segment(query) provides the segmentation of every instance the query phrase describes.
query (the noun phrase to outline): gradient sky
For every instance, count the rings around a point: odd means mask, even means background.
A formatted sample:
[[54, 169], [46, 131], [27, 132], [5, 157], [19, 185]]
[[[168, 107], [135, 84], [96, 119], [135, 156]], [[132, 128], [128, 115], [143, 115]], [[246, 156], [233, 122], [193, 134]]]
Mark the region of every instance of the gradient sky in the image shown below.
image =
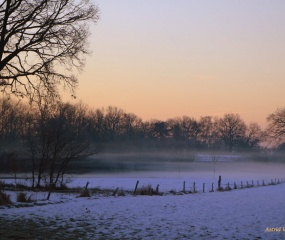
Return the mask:
[[91, 56], [87, 57], [87, 63], [83, 73], [79, 74], [79, 87], [77, 91], [77, 98], [92, 107], [100, 108], [112, 105], [133, 113], [146, 120], [154, 119], [165, 120], [169, 118], [186, 115], [196, 118], [207, 115], [221, 116], [227, 113], [237, 113], [247, 122], [257, 122], [264, 127], [267, 116], [278, 108], [285, 106], [285, 0], [277, 0], [155, 0], [98, 0], [94, 2], [99, 6], [101, 12], [100, 19], [96, 25], [91, 27], [90, 47], [93, 52]]

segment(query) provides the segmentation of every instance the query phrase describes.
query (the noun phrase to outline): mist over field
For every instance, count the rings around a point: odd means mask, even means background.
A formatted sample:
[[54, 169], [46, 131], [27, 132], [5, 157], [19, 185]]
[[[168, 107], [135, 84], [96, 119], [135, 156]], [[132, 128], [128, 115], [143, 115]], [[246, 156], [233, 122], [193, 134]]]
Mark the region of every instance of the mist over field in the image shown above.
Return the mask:
[[280, 178], [285, 176], [285, 165], [283, 162], [261, 161], [253, 155], [245, 154], [236, 154], [222, 153], [218, 154], [187, 152], [182, 153], [172, 152], [152, 152], [136, 153], [107, 153], [97, 154], [90, 157], [82, 162], [82, 169], [81, 174], [84, 174], [96, 177], [109, 176], [150, 177], [181, 178], [208, 178], [213, 181], [220, 175], [229, 179], [245, 180], [268, 179], [276, 177]]

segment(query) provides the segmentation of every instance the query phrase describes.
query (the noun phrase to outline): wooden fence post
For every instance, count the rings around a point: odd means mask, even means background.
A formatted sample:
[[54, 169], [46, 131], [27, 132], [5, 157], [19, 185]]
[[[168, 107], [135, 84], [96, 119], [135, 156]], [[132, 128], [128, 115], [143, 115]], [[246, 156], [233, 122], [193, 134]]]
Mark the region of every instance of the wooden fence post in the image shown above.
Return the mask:
[[183, 185], [183, 191], [185, 194], [185, 184], [186, 184], [184, 180]]
[[205, 187], [205, 183], [203, 183], [203, 192], [204, 194]]
[[195, 183], [194, 181], [193, 183], [193, 193], [195, 193], [196, 192]]
[[159, 184], [157, 184], [156, 189], [156, 194], [160, 193], [159, 192]]
[[218, 185], [218, 190], [221, 190], [221, 176], [219, 176]]
[[212, 190], [210, 191], [214, 192], [214, 183], [212, 183]]
[[136, 194], [137, 186], [138, 188], [139, 181], [137, 181], [136, 184], [134, 191], [133, 195], [134, 194]]

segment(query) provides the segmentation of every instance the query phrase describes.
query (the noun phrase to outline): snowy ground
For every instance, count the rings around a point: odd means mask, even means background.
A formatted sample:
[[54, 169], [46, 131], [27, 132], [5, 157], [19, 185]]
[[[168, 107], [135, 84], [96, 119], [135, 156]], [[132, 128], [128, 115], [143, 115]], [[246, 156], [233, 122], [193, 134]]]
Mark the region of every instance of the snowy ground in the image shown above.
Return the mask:
[[[285, 239], [285, 206], [284, 202], [285, 196], [285, 183], [277, 185], [242, 189], [225, 192], [210, 192], [193, 194], [154, 196], [135, 196], [129, 195], [122, 197], [102, 196], [94, 195], [89, 198], [77, 198], [78, 194], [71, 194], [53, 193], [49, 202], [39, 200], [44, 197], [42, 193], [34, 193], [34, 197], [38, 200], [36, 204], [17, 204], [12, 207], [0, 207], [0, 239]], [[90, 188], [99, 186], [112, 188], [119, 187], [127, 189], [134, 189], [137, 178], [120, 178], [111, 179], [99, 178], [94, 180], [86, 178], [73, 181], [72, 185], [85, 186], [86, 180], [90, 181]], [[169, 190], [174, 189], [181, 191], [184, 179], [179, 178], [169, 179], [156, 177], [140, 179], [140, 186], [150, 183], [154, 186], [160, 184], [160, 190]], [[196, 179], [198, 186], [206, 179]], [[11, 195], [14, 202], [15, 193], [7, 192]], [[191, 187], [192, 183], [186, 179], [187, 183]]]

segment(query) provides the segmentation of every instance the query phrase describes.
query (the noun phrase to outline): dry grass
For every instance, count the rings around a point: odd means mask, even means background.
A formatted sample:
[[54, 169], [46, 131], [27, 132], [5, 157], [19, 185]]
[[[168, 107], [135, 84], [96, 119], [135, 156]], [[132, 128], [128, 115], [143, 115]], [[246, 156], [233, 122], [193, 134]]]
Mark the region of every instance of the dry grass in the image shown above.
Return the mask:
[[19, 202], [25, 203], [30, 202], [32, 202], [32, 196], [31, 194], [28, 198], [27, 195], [27, 193], [19, 192], [21, 193], [17, 193], [17, 197], [16, 201]]
[[3, 190], [5, 186], [5, 182], [0, 180], [0, 191], [2, 188]]
[[4, 205], [11, 204], [12, 203], [10, 197], [11, 196], [1, 191], [0, 192], [0, 205]]
[[79, 198], [80, 197], [91, 197], [91, 191], [89, 189], [85, 188], [80, 192]]
[[151, 195], [149, 196], [154, 195], [158, 195], [159, 193], [153, 189], [151, 184], [150, 184], [146, 186], [143, 186], [135, 192], [137, 193], [135, 194], [142, 195]]

